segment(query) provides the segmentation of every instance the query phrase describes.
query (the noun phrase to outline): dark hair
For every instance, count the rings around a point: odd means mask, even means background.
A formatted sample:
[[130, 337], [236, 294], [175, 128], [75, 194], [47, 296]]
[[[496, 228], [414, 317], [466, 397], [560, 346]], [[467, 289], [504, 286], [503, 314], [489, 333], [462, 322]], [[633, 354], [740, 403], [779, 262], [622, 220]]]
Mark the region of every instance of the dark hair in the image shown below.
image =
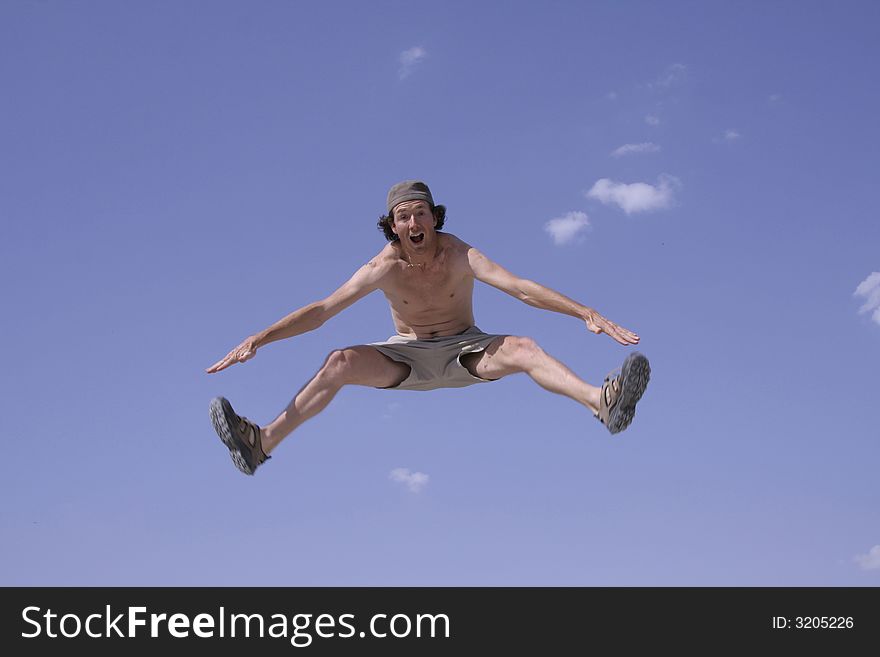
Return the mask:
[[[400, 238], [391, 230], [390, 224], [393, 223], [393, 212], [380, 217], [377, 225], [379, 230], [383, 231], [385, 236], [388, 241], [396, 241]], [[446, 207], [443, 205], [432, 206], [431, 209], [433, 215], [436, 220], [436, 224], [434, 228], [438, 231], [442, 229], [445, 221], [446, 213]]]

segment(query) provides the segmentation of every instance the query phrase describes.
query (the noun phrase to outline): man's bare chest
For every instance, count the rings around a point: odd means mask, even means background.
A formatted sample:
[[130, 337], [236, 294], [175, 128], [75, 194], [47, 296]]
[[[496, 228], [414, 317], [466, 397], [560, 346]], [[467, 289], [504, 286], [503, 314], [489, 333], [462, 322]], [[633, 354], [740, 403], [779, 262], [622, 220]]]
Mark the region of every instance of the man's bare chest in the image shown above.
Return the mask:
[[424, 267], [412, 266], [402, 263], [385, 292], [387, 297], [402, 310], [406, 307], [410, 311], [428, 308], [443, 308], [465, 301], [469, 296], [468, 291], [473, 285], [472, 277], [468, 277], [469, 271], [455, 254], [445, 254], [443, 258]]
[[421, 271], [416, 268], [406, 268], [401, 272], [391, 292], [401, 300], [411, 304], [420, 302], [427, 303], [452, 298], [459, 292], [464, 282], [464, 278], [460, 273], [457, 277], [453, 272], [446, 269]]

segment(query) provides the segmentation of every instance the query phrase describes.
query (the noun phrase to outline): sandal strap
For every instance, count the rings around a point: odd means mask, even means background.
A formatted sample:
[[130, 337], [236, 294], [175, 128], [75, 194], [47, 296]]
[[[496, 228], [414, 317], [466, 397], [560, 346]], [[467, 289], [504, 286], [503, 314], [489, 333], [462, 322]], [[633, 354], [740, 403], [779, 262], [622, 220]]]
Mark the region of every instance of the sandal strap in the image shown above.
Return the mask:
[[599, 406], [596, 416], [602, 423], [607, 425], [610, 418], [610, 414], [619, 399], [621, 391], [619, 381], [620, 369], [612, 371], [607, 375], [601, 388]]
[[251, 432], [254, 439], [252, 445], [249, 439], [248, 441], [252, 453], [256, 454], [258, 460], [258, 464], [262, 464], [271, 457], [265, 453], [262, 447], [261, 436], [261, 431], [259, 425], [249, 420], [247, 417], [239, 416], [240, 420], [247, 430]]

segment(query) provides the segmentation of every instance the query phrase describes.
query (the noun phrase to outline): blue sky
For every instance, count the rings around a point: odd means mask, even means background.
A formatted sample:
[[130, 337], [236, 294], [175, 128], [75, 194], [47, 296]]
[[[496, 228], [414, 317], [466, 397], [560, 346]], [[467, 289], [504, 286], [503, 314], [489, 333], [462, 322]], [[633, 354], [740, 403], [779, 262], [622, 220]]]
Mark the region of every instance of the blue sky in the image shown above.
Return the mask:
[[[880, 340], [880, 225], [876, 211], [880, 101], [878, 80], [880, 5], [870, 2], [485, 2], [7, 2], [0, 4], [0, 282], [4, 311], [0, 399], [6, 444], [1, 483], [0, 585], [227, 585], [880, 586], [880, 435], [875, 408]], [[420, 394], [346, 387], [327, 410], [287, 439], [254, 478], [240, 476], [210, 426], [207, 403], [220, 394], [258, 423], [273, 419], [333, 348], [385, 339], [394, 331], [381, 293], [369, 296], [315, 332], [265, 347], [254, 360], [209, 377], [203, 371], [246, 336], [335, 289], [384, 245], [376, 225], [389, 186], [404, 178], [423, 178], [449, 210], [446, 228], [516, 273], [551, 286], [639, 333], [654, 374], [631, 429], [612, 438], [582, 407], [537, 388], [524, 374], [490, 385]], [[475, 293], [477, 323], [486, 331], [527, 335], [595, 384], [630, 351], [568, 317], [536, 310], [483, 285]]]

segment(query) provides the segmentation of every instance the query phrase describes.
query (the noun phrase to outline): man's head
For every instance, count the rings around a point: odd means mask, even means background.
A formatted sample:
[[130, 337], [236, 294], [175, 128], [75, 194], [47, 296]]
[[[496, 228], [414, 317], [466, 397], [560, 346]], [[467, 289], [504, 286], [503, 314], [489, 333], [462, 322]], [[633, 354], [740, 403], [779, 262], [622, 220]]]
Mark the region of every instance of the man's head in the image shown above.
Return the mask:
[[[392, 186], [387, 195], [386, 204], [388, 214], [380, 217], [378, 224], [379, 229], [383, 231], [388, 241], [397, 241], [402, 232], [409, 234], [417, 234], [420, 227], [427, 230], [440, 230], [444, 224], [446, 209], [443, 205], [435, 205], [429, 188], [424, 182], [415, 180], [406, 180]], [[407, 220], [411, 222], [408, 228], [404, 229], [404, 224]], [[423, 219], [427, 216], [431, 220], [426, 224]]]

